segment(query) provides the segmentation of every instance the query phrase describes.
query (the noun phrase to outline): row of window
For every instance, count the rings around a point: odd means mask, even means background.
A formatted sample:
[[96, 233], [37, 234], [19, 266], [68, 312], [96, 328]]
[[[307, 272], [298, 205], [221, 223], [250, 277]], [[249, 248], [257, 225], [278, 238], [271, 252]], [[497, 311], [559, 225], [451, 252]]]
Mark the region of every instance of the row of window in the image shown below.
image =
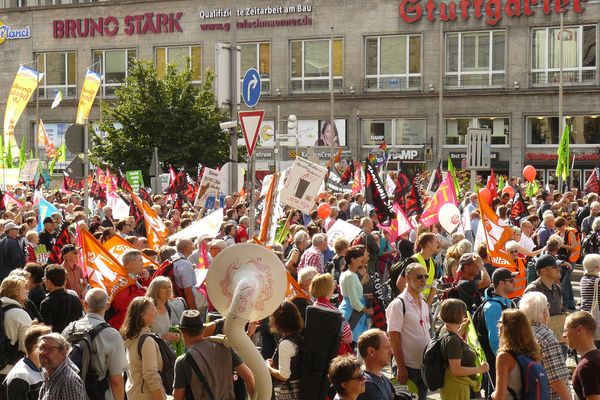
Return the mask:
[[[385, 142], [391, 146], [422, 145], [428, 142], [425, 119], [412, 119], [385, 118], [381, 119], [362, 119], [361, 124], [361, 143], [365, 146], [379, 146]], [[509, 146], [511, 129], [510, 118], [502, 117], [461, 117], [444, 119], [443, 134], [445, 138], [445, 147], [465, 147], [468, 127], [487, 128], [491, 130], [491, 145], [496, 146]], [[532, 116], [526, 118], [526, 145], [558, 145], [561, 136], [559, 129], [559, 118], [552, 116]], [[600, 116], [565, 116], [565, 122], [570, 128], [570, 139], [572, 145], [600, 145]]]
[[[563, 81], [569, 83], [594, 84], [596, 79], [596, 25], [590, 25], [564, 27], [562, 37], [558, 28], [537, 28], [532, 30], [531, 85], [558, 84], [560, 65], [558, 54], [561, 43], [563, 47]], [[453, 88], [503, 87], [506, 79], [506, 33], [503, 29], [480, 32], [456, 32], [446, 34], [446, 60], [445, 87]], [[367, 37], [365, 41], [365, 64], [364, 87], [366, 91], [417, 90], [421, 89], [422, 65], [422, 35], [416, 34]], [[290, 44], [290, 93], [324, 92], [329, 90], [329, 78], [333, 73], [334, 89], [339, 91], [343, 87], [344, 65], [344, 44], [342, 38], [326, 39], [292, 40]], [[52, 53], [40, 53], [40, 67], [46, 74], [42, 87], [42, 97], [51, 97], [60, 88], [70, 97], [76, 96], [76, 52], [56, 52]], [[114, 91], [127, 77], [129, 62], [136, 57], [136, 49], [121, 49], [117, 50], [93, 50], [94, 67], [104, 74], [105, 78], [101, 95], [114, 96]], [[155, 62], [160, 74], [164, 73], [167, 63], [174, 63], [180, 68], [188, 67], [192, 69], [194, 80], [200, 82], [202, 74], [202, 46], [155, 47]], [[271, 57], [270, 42], [241, 43], [241, 70], [245, 71], [252, 66], [261, 73], [265, 93], [270, 94]]]

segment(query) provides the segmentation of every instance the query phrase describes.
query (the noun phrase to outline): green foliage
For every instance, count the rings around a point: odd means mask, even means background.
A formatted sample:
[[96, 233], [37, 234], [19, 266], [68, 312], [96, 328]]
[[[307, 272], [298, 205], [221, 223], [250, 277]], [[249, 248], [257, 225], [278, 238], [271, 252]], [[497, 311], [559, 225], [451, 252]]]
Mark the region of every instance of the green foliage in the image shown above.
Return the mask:
[[[192, 85], [192, 75], [189, 69], [178, 71], [173, 65], [169, 65], [163, 77], [159, 78], [155, 66], [149, 61], [137, 60], [132, 63], [126, 83], [116, 91], [116, 101], [102, 103], [101, 120], [97, 125], [100, 131], [106, 132], [107, 136], [102, 139], [98, 134], [94, 134], [91, 160], [94, 164], [114, 170], [141, 170], [147, 179], [154, 147], [158, 147], [158, 155], [163, 167], [171, 165], [177, 168], [185, 167], [189, 171], [195, 171], [199, 162], [208, 167], [215, 167], [223, 164], [229, 160], [229, 135], [221, 131], [219, 124], [229, 118], [217, 107], [212, 87], [214, 76], [210, 71], [205, 74], [201, 85]], [[121, 123], [120, 127], [115, 127], [115, 123]]]

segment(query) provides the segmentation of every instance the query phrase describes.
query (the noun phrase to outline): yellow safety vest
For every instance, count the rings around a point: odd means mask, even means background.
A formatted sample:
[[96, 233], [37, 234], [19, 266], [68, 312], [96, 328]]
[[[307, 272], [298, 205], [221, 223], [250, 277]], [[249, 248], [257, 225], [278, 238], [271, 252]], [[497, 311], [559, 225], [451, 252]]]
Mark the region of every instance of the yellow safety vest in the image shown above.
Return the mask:
[[429, 268], [426, 262], [421, 253], [417, 253], [412, 256], [427, 270], [428, 277], [425, 288], [422, 294], [426, 300], [428, 296], [433, 282], [435, 278], [435, 270], [436, 272], [435, 264], [431, 256], [429, 262]]

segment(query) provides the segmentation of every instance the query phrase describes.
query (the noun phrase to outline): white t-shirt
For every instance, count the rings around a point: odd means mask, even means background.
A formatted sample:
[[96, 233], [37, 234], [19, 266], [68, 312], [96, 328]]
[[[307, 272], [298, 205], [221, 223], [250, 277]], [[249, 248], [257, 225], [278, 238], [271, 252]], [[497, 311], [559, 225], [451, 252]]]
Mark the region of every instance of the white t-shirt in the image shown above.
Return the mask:
[[521, 238], [519, 244], [520, 245], [526, 249], [532, 252], [535, 247], [535, 244], [533, 240], [525, 235], [523, 234], [521, 234]]

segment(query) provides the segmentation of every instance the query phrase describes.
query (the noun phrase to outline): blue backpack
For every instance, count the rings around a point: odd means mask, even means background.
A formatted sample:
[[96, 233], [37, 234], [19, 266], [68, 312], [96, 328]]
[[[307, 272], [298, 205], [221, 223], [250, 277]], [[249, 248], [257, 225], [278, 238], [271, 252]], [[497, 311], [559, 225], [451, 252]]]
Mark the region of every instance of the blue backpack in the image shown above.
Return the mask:
[[513, 398], [523, 400], [544, 400], [549, 399], [549, 383], [546, 370], [541, 363], [533, 359], [527, 355], [522, 355], [512, 354], [519, 366], [521, 372], [522, 386], [520, 396], [518, 396], [513, 389], [509, 388], [508, 389]]

